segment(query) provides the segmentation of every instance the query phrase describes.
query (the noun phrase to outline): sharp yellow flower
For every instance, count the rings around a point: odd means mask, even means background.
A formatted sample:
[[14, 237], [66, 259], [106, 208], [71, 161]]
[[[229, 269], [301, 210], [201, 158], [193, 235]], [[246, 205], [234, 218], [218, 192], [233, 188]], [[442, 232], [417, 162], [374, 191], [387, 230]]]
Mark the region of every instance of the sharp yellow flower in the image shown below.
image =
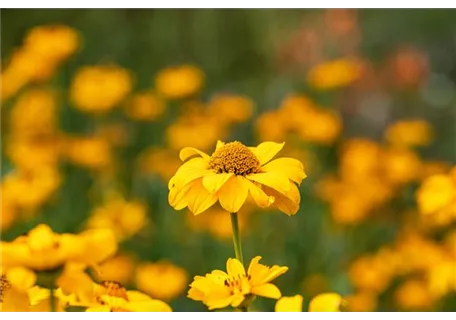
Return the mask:
[[194, 281], [190, 285], [190, 289], [188, 293], [189, 298], [197, 301], [201, 301], [208, 306], [209, 310], [224, 308], [229, 306], [236, 307], [241, 306], [245, 299], [255, 295], [275, 299], [281, 298], [281, 292], [275, 285], [270, 283], [274, 279], [288, 271], [288, 267], [275, 265], [271, 267], [268, 267], [259, 263], [260, 258], [262, 257], [258, 256], [251, 260], [247, 273], [239, 260], [233, 258], [229, 258], [226, 265], [227, 272], [219, 270], [215, 270], [203, 277], [199, 276], [194, 277]]
[[306, 176], [302, 162], [292, 158], [281, 158], [270, 161], [283, 147], [284, 143], [265, 142], [255, 147], [248, 147], [237, 141], [225, 144], [219, 141], [215, 151], [211, 156], [197, 149], [189, 147], [182, 149], [180, 153], [181, 160], [186, 161], [169, 181], [169, 204], [177, 210], [187, 207], [196, 215], [202, 213], [218, 201], [223, 208], [229, 212], [234, 213], [238, 211], [250, 196], [259, 207], [265, 208], [273, 204], [280, 210], [288, 215], [296, 214], [299, 208], [300, 194], [296, 184], [300, 184]]
[[76, 262], [88, 265], [99, 263], [115, 253], [117, 249], [117, 245], [113, 232], [107, 229], [91, 230], [86, 231], [78, 235], [68, 234], [58, 234], [53, 232], [49, 226], [42, 224], [29, 231], [27, 235], [21, 236], [10, 242], [1, 242], [0, 249], [0, 255], [3, 266], [12, 267], [24, 267], [39, 271], [56, 269], [68, 262]]
[[60, 277], [59, 281], [63, 294], [61, 300], [66, 300], [67, 305], [85, 307], [87, 312], [124, 312], [128, 311], [145, 312], [171, 312], [172, 310], [169, 305], [162, 301], [153, 299], [147, 295], [138, 291], [128, 290], [118, 282], [112, 281], [105, 281], [100, 284], [93, 282], [88, 275], [80, 271], [69, 270]]

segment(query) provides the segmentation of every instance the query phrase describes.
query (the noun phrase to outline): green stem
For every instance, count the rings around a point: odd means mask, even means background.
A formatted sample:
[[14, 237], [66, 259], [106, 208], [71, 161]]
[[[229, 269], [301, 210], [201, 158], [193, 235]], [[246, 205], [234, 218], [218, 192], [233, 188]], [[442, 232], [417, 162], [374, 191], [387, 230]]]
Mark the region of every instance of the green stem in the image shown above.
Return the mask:
[[50, 311], [52, 312], [56, 312], [56, 306], [55, 291], [54, 284], [55, 283], [51, 282], [50, 289], [50, 298], [49, 296], [50, 302]]
[[231, 219], [232, 228], [233, 236], [233, 241], [236, 259], [237, 259], [243, 264], [244, 264], [243, 259], [242, 249], [240, 236], [238, 218], [237, 213], [230, 213]]

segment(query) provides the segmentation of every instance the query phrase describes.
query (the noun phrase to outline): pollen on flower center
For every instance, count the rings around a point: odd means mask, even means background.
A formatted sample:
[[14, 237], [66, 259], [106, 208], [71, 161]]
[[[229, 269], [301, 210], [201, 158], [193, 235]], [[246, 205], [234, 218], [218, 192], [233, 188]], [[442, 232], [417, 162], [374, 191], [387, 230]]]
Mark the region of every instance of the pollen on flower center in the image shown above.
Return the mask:
[[119, 297], [128, 300], [128, 297], [127, 292], [124, 286], [123, 287], [120, 283], [113, 281], [104, 281], [102, 284], [106, 291], [106, 294], [113, 297]]
[[7, 279], [5, 275], [1, 275], [0, 280], [0, 302], [3, 302], [3, 299], [7, 291], [11, 286], [11, 284]]
[[258, 172], [260, 167], [260, 162], [251, 150], [238, 141], [228, 143], [216, 150], [212, 155], [209, 161], [209, 168], [214, 170], [218, 173], [232, 173], [236, 175], [241, 175], [243, 176]]
[[243, 286], [243, 281], [247, 281], [250, 280], [250, 276], [251, 275], [247, 276], [243, 275], [245, 276], [240, 276], [236, 278], [229, 278], [225, 279], [224, 284], [231, 292], [239, 291], [242, 292]]

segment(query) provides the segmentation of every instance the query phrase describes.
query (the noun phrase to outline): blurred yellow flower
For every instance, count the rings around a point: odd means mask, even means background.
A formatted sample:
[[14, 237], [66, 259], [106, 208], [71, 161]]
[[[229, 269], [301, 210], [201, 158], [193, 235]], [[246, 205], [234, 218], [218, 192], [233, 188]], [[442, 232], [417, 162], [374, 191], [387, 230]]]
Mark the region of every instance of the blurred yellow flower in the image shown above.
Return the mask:
[[24, 267], [39, 271], [56, 269], [68, 262], [76, 262], [88, 265], [99, 263], [115, 253], [117, 249], [117, 245], [113, 233], [108, 229], [90, 230], [86, 231], [78, 235], [68, 234], [59, 234], [55, 233], [46, 225], [40, 224], [25, 235], [21, 236], [10, 242], [2, 241], [0, 247], [0, 255], [3, 267]]
[[95, 283], [85, 274], [81, 272], [72, 272], [70, 273], [64, 273], [59, 280], [59, 285], [61, 286], [63, 294], [62, 299], [70, 306], [78, 306], [88, 308], [84, 311], [91, 312], [167, 312], [172, 311], [169, 305], [159, 300], [153, 299], [141, 292], [132, 290], [128, 290], [118, 282], [112, 281], [105, 281], [100, 284]]
[[223, 308], [230, 306], [237, 308], [242, 306], [244, 300], [253, 295], [276, 299], [281, 298], [281, 292], [276, 286], [271, 283], [274, 279], [288, 271], [288, 267], [281, 267], [277, 265], [268, 267], [259, 263], [261, 256], [253, 258], [246, 273], [244, 267], [238, 259], [229, 258], [226, 265], [227, 273], [220, 270], [215, 270], [203, 276], [196, 276], [190, 286], [191, 287], [188, 293], [188, 298], [198, 301], [202, 301], [211, 310]]
[[352, 295], [345, 297], [347, 311], [356, 312], [370, 312], [374, 311], [377, 307], [377, 296], [371, 292], [365, 291], [359, 291]]
[[328, 90], [346, 86], [354, 82], [360, 77], [362, 69], [360, 63], [353, 59], [339, 59], [331, 61], [324, 62], [313, 67], [309, 72], [307, 76], [307, 81], [314, 87], [320, 90]]
[[291, 297], [283, 297], [279, 299], [276, 303], [275, 308], [275, 312], [302, 312], [303, 297], [299, 294]]
[[440, 211], [450, 217], [456, 218], [456, 179], [452, 179], [449, 175], [437, 174], [425, 179], [417, 192], [417, 201], [420, 212], [424, 215], [429, 215], [438, 213]]
[[277, 120], [279, 115], [277, 111], [267, 111], [260, 114], [255, 123], [257, 133], [260, 140], [265, 141], [263, 140], [278, 142], [285, 140], [286, 132], [287, 129], [284, 124], [280, 121]]
[[246, 121], [252, 116], [253, 112], [254, 102], [249, 98], [245, 96], [228, 94], [219, 94], [214, 97], [209, 103], [209, 111], [221, 121], [228, 123], [238, 123]]
[[340, 308], [344, 301], [340, 295], [336, 293], [324, 293], [315, 297], [310, 301], [309, 308], [309, 312], [339, 312]]
[[[440, 298], [446, 295], [456, 291], [456, 274], [455, 270], [456, 260], [456, 255], [446, 261], [439, 263], [434, 264], [426, 273], [426, 281], [428, 286], [429, 294], [436, 298]], [[453, 250], [456, 250], [456, 246], [455, 246]]]
[[433, 301], [433, 299], [424, 281], [416, 280], [409, 280], [404, 283], [395, 291], [394, 296], [399, 307], [406, 310], [416, 311], [431, 308]]
[[161, 261], [154, 263], [144, 263], [138, 266], [136, 273], [136, 284], [138, 289], [150, 295], [151, 297], [167, 301], [171, 300], [179, 296], [185, 289], [188, 283], [188, 278], [186, 270], [167, 261]]
[[79, 35], [76, 30], [68, 26], [62, 25], [47, 25], [36, 27], [30, 30], [25, 38], [24, 43], [24, 48], [36, 55], [52, 61], [53, 62], [57, 63], [67, 58], [78, 49], [80, 40]]
[[196, 215], [202, 213], [218, 201], [223, 208], [231, 213], [238, 212], [248, 198], [249, 194], [257, 205], [263, 209], [273, 204], [281, 211], [289, 215], [296, 214], [299, 208], [300, 194], [296, 184], [300, 184], [306, 176], [302, 163], [295, 159], [289, 158], [281, 158], [270, 161], [282, 148], [284, 143], [265, 142], [256, 147], [249, 148], [236, 141], [229, 143], [218, 142], [215, 152], [210, 156], [197, 149], [189, 147], [182, 149], [180, 153], [181, 161], [188, 161], [183, 164], [169, 182], [169, 204], [177, 210], [187, 207]]
[[131, 237], [140, 231], [147, 223], [147, 213], [146, 208], [142, 203], [135, 201], [127, 201], [120, 197], [116, 197], [110, 199], [104, 204], [99, 207], [95, 208], [87, 222], [87, 228], [104, 228], [112, 230], [118, 241], [122, 241]]
[[392, 278], [392, 273], [388, 265], [386, 264], [380, 259], [374, 256], [362, 256], [353, 262], [349, 269], [349, 276], [352, 283], [358, 289], [371, 292], [382, 293], [388, 286]]
[[97, 266], [93, 276], [99, 281], [114, 281], [127, 285], [132, 279], [133, 274], [135, 267], [135, 262], [133, 258], [128, 255], [124, 254], [118, 254], [113, 257], [106, 260]]
[[68, 159], [74, 164], [96, 170], [102, 170], [109, 169], [109, 165], [111, 165], [112, 159], [112, 152], [109, 143], [104, 139], [95, 136], [93, 137], [71, 137], [66, 140], [64, 152]]
[[96, 113], [104, 113], [109, 111], [121, 103], [130, 92], [132, 88], [133, 79], [129, 71], [118, 66], [110, 65], [104, 66], [89, 66], [81, 68], [75, 75], [70, 88], [70, 97], [75, 107], [85, 112]]
[[125, 111], [127, 116], [134, 120], [141, 121], [150, 121], [158, 119], [164, 112], [166, 106], [164, 102], [155, 94], [150, 92], [143, 92], [141, 93], [137, 93], [128, 99], [125, 105]]
[[28, 311], [30, 302], [29, 298], [28, 291], [36, 282], [36, 274], [30, 270], [23, 267], [13, 267], [5, 270], [2, 268], [0, 275], [0, 312], [18, 312]]
[[138, 165], [142, 173], [149, 175], [150, 174], [156, 174], [165, 182], [169, 181], [179, 167], [181, 163], [177, 156], [179, 152], [169, 149], [156, 147], [152, 147], [147, 149], [139, 156], [138, 161]]
[[158, 93], [162, 94], [164, 98], [173, 99], [179, 99], [191, 96], [196, 93], [202, 88], [204, 80], [204, 73], [199, 69], [191, 65], [183, 65], [181, 66], [172, 67], [161, 70], [155, 77], [155, 87]]
[[382, 159], [383, 173], [385, 178], [394, 185], [395, 184], [404, 184], [409, 183], [417, 179], [421, 170], [421, 163], [419, 158], [416, 153], [410, 150], [401, 148], [389, 148], [391, 149], [384, 150], [382, 154]]
[[394, 145], [399, 147], [420, 146], [426, 146], [430, 144], [433, 136], [433, 132], [432, 128], [428, 122], [424, 120], [409, 120], [407, 121], [399, 121], [392, 124], [388, 127], [385, 133], [385, 137], [388, 142]]

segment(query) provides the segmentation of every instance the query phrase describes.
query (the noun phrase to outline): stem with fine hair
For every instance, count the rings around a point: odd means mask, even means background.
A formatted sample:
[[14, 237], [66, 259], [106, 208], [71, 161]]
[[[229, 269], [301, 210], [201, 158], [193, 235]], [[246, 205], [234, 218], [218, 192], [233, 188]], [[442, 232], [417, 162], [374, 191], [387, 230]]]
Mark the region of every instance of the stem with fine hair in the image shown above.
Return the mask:
[[237, 213], [230, 213], [233, 236], [233, 240], [234, 248], [236, 259], [237, 259], [243, 264], [244, 264], [243, 259], [242, 249], [240, 236], [238, 218]]

